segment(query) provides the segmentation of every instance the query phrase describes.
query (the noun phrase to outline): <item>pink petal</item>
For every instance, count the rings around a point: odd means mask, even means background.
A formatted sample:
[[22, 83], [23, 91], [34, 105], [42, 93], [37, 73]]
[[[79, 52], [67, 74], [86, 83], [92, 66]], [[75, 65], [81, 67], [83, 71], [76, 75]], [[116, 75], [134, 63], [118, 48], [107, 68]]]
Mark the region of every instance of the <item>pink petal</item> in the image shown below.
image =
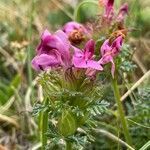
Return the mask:
[[61, 55], [62, 58], [60, 59], [64, 62], [62, 64], [67, 66], [71, 65], [71, 61], [70, 48], [70, 43], [67, 36], [63, 31], [59, 30], [54, 34], [53, 35], [47, 30], [45, 30], [41, 36], [41, 41], [37, 49], [38, 55], [45, 54], [50, 55], [51, 51], [54, 49], [58, 51]]
[[106, 53], [111, 51], [111, 46], [109, 44], [109, 39], [107, 39], [107, 41], [106, 39], [101, 47], [101, 54], [102, 56]]
[[86, 44], [83, 52], [82, 50], [81, 50], [75, 47], [72, 48], [74, 49], [73, 62], [74, 66], [78, 68], [92, 68], [97, 70], [101, 70], [103, 69], [101, 65], [96, 61], [92, 60], [92, 57], [94, 53], [94, 49], [95, 43], [93, 40], [89, 40]]
[[107, 7], [110, 8], [108, 9], [113, 8], [114, 2], [114, 0], [107, 0]]
[[42, 54], [38, 56], [35, 56], [32, 61], [32, 67], [36, 70], [45, 70], [47, 68], [53, 67], [59, 65], [60, 64], [59, 60], [56, 60], [58, 59], [54, 56], [52, 55]]
[[117, 55], [118, 55], [122, 46], [123, 40], [122, 36], [120, 36], [118, 37], [113, 41], [112, 45], [109, 45], [109, 39], [106, 40], [103, 44], [101, 48], [101, 53], [102, 57], [101, 58], [98, 62], [98, 63], [103, 65], [109, 63], [110, 61], [112, 65], [111, 69], [111, 73], [114, 78], [115, 67], [115, 63], [114, 65], [113, 58]]
[[83, 51], [79, 49], [76, 47], [72, 46], [72, 47], [74, 51], [74, 56], [77, 57], [81, 58], [82, 57], [83, 59], [84, 55]]
[[86, 61], [82, 58], [78, 58], [80, 57], [73, 56], [73, 60], [72, 60], [75, 67], [80, 68], [87, 68], [87, 66]]
[[122, 46], [123, 40], [122, 36], [120, 36], [116, 38], [112, 44], [111, 48], [112, 46], [112, 54], [115, 56], [119, 53]]
[[95, 45], [95, 41], [91, 39], [91, 40], [88, 41], [85, 46], [84, 51], [85, 57], [89, 59], [92, 58], [92, 57], [94, 53]]
[[41, 42], [38, 47], [37, 49], [38, 53], [38, 55], [45, 53], [47, 54], [52, 49], [57, 49], [63, 47], [62, 42], [57, 36], [53, 35], [50, 34], [48, 30], [45, 30], [42, 35], [41, 38]]
[[41, 37], [41, 41], [37, 48], [38, 55], [39, 54], [41, 54], [49, 50], [48, 49], [47, 47], [44, 48], [43, 46], [47, 44], [49, 41], [49, 39], [51, 35], [51, 34], [47, 29], [42, 33]]
[[127, 14], [128, 14], [128, 4], [126, 3], [124, 3], [121, 7], [117, 16], [117, 20], [118, 22], [122, 22]]
[[70, 50], [69, 49], [70, 47], [70, 43], [67, 36], [62, 30], [58, 30], [58, 31], [54, 33], [56, 34], [53, 34], [60, 38], [64, 45], [65, 45], [66, 49]]
[[63, 31], [67, 34], [68, 34], [74, 30], [82, 30], [84, 33], [86, 30], [83, 25], [73, 21], [70, 22], [66, 23], [63, 28]]
[[51, 49], [57, 49], [57, 51], [61, 54], [62, 58], [62, 59], [66, 65], [67, 67], [69, 65], [70, 61], [71, 58], [69, 49], [70, 47], [69, 46], [71, 45], [65, 45], [67, 44], [63, 42], [62, 39], [61, 40], [58, 36], [54, 35], [52, 36], [51, 37], [49, 43], [47, 44], [50, 48], [51, 46]]
[[86, 63], [87, 64], [87, 68], [90, 68], [98, 70], [103, 70], [102, 66], [96, 61], [92, 60], [88, 60]]
[[103, 64], [103, 65], [108, 63], [112, 60], [112, 56], [111, 55], [107, 55], [107, 54], [103, 56], [102, 57], [99, 61], [98, 60], [99, 64]]
[[114, 10], [113, 6], [114, 4], [114, 0], [106, 0], [108, 1], [104, 3], [105, 5], [105, 12], [104, 16], [111, 21], [112, 18], [114, 14]]
[[41, 40], [44, 42], [46, 42], [47, 38], [52, 35], [51, 34], [47, 29], [42, 33], [41, 38]]
[[90, 68], [98, 70], [103, 70], [102, 66], [96, 61], [92, 60], [88, 60], [86, 61], [85, 59], [77, 57], [74, 56], [73, 59], [73, 63], [75, 67], [80, 68]]

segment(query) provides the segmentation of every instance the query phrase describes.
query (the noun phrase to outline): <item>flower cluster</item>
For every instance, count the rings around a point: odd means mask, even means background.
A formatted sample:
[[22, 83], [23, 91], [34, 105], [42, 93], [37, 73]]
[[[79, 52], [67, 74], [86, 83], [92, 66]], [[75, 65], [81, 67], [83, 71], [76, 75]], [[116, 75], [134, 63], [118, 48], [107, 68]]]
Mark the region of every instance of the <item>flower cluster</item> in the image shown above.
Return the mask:
[[[94, 55], [95, 47], [95, 43], [96, 43], [92, 38], [92, 31], [86, 28], [86, 27], [79, 23], [72, 21], [67, 23], [62, 28], [62, 29], [52, 34], [47, 30], [44, 31], [41, 36], [41, 41], [38, 47], [37, 48], [37, 55], [33, 58], [32, 63], [33, 68], [36, 70], [43, 70], [59, 68], [67, 69], [70, 68], [75, 68], [86, 69], [86, 75], [90, 75], [90, 76], [98, 70], [98, 71], [102, 71], [103, 69], [103, 65], [110, 63], [112, 64], [111, 72], [112, 76], [114, 76], [115, 68], [114, 59], [119, 53], [121, 49], [123, 41], [125, 35], [124, 30], [120, 29], [119, 32], [115, 32], [113, 33], [118, 33], [113, 37], [113, 41], [111, 37], [106, 39], [102, 45], [100, 49], [100, 53], [101, 59], [99, 56], [99, 59], [95, 59], [95, 53]], [[110, 22], [113, 20], [120, 23], [124, 21], [125, 16], [128, 12], [128, 6], [126, 3], [122, 5], [118, 13], [115, 16], [114, 7], [114, 0], [99, 0], [100, 4], [104, 6], [105, 10], [104, 14], [103, 15], [103, 19], [108, 22]], [[87, 41], [83, 49], [79, 48], [81, 44], [83, 41]]]
[[104, 22], [110, 23], [114, 20], [118, 22], [118, 23], [122, 23], [124, 20], [124, 19], [128, 12], [128, 5], [129, 4], [125, 3], [122, 5], [117, 13], [118, 14], [115, 14], [114, 7], [114, 0], [99, 0], [100, 5], [104, 6], [105, 7], [105, 11], [103, 17]]
[[[41, 37], [41, 42], [37, 48], [37, 56], [34, 57], [32, 61], [32, 65], [35, 70], [45, 70], [54, 68], [58, 67], [62, 67], [66, 69], [70, 67], [80, 68], [97, 70], [102, 71], [103, 69], [102, 65], [106, 64], [110, 62], [112, 63], [112, 75], [114, 75], [114, 70], [115, 66], [113, 60], [113, 58], [119, 54], [122, 45], [123, 39], [122, 35], [118, 37], [111, 43], [109, 39], [106, 40], [101, 47], [100, 51], [102, 56], [99, 60], [95, 60], [94, 57], [95, 42], [92, 38], [86, 43], [84, 48], [83, 49], [79, 49], [78, 47], [73, 46], [69, 40], [70, 33], [71, 35], [74, 31], [78, 30], [84, 33], [85, 30], [80, 30], [82, 29], [80, 25], [79, 24], [75, 22], [70, 22], [72, 23], [68, 23], [68, 27], [66, 24], [64, 30], [59, 30], [53, 34], [52, 34], [47, 30], [44, 31]], [[74, 28], [74, 27], [78, 27], [79, 28]]]

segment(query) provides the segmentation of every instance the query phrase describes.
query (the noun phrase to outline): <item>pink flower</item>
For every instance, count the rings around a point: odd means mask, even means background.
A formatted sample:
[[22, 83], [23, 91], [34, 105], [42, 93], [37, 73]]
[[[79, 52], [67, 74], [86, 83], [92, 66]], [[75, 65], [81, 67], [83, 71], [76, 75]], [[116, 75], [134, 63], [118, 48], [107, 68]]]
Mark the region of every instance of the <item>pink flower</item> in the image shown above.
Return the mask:
[[105, 8], [104, 18], [108, 20], [106, 21], [111, 21], [114, 15], [114, 10], [113, 6], [114, 4], [114, 0], [103, 0], [104, 2], [103, 1]]
[[74, 49], [73, 63], [76, 68], [91, 68], [97, 70], [103, 70], [103, 69], [99, 63], [97, 61], [93, 60], [94, 50], [95, 46], [95, 42], [93, 40], [89, 40], [86, 44], [84, 49], [83, 51], [75, 47], [73, 47]]
[[83, 41], [88, 37], [89, 39], [91, 36], [90, 31], [87, 30], [89, 29], [86, 29], [83, 25], [76, 22], [72, 22], [74, 21], [70, 22], [69, 22], [65, 24], [62, 30], [67, 34], [68, 38], [72, 44], [79, 44]]
[[54, 55], [40, 54], [42, 55], [35, 56], [32, 61], [32, 65], [35, 70], [46, 70], [50, 68], [59, 66], [61, 62], [59, 60], [57, 56], [56, 57], [54, 53]]
[[37, 56], [33, 58], [32, 63], [33, 68], [36, 70], [44, 70], [53, 67], [60, 66], [69, 66], [71, 62], [71, 58], [69, 50], [70, 48], [70, 44], [66, 35], [63, 31], [59, 30], [55, 33], [53, 35], [47, 30], [45, 30], [42, 35], [41, 37], [41, 41], [38, 47], [37, 48]]
[[117, 16], [117, 20], [118, 22], [122, 22], [127, 14], [128, 14], [128, 5], [129, 4], [125, 3], [120, 7], [120, 9]]
[[103, 65], [108, 63], [110, 62], [112, 63], [111, 72], [111, 73], [114, 78], [115, 67], [114, 60], [113, 62], [114, 57], [116, 57], [120, 52], [122, 45], [123, 40], [122, 36], [120, 36], [116, 38], [112, 43], [111, 45], [109, 39], [106, 40], [101, 47], [101, 53], [102, 57], [99, 61], [99, 63]]
[[108, 23], [112, 23], [110, 22], [114, 19], [112, 18], [116, 18], [117, 23], [118, 22], [122, 22], [127, 14], [128, 12], [128, 5], [129, 4], [125, 3], [121, 6], [117, 15], [114, 13], [114, 0], [100, 0], [100, 4], [101, 2], [105, 7], [105, 11], [104, 16], [103, 18], [104, 22]]
[[81, 24], [73, 21], [66, 23], [63, 28], [63, 31], [68, 35], [72, 32], [76, 30], [81, 31], [81, 32], [86, 34], [88, 32], [86, 28]]

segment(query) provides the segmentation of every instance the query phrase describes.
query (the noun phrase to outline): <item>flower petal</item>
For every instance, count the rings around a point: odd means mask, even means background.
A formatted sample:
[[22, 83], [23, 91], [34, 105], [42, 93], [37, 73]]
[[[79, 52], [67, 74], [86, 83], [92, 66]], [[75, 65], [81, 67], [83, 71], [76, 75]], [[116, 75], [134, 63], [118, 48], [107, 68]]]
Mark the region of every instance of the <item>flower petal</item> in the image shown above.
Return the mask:
[[47, 29], [42, 33], [41, 37], [41, 41], [37, 48], [37, 52], [39, 55], [48, 51], [50, 50], [48, 49], [50, 48], [46, 47], [46, 44], [49, 42], [51, 34]]
[[102, 56], [106, 53], [111, 51], [111, 46], [109, 44], [109, 39], [105, 40], [101, 47], [101, 54]]
[[91, 60], [89, 60], [86, 62], [87, 68], [90, 68], [98, 70], [103, 70], [103, 68], [97, 61]]
[[85, 46], [84, 50], [85, 58], [89, 59], [92, 58], [93, 54], [94, 54], [95, 44], [94, 39], [93, 41], [92, 39], [88, 41]]
[[99, 61], [98, 60], [99, 64], [103, 64], [103, 65], [108, 63], [112, 60], [112, 56], [110, 55], [104, 54], [106, 55], [102, 56], [102, 57]]
[[106, 0], [108, 1], [105, 0], [104, 5], [105, 3], [105, 12], [104, 17], [108, 19], [109, 20], [111, 20], [114, 14], [114, 10], [113, 6], [114, 4], [114, 0]]
[[123, 40], [122, 36], [120, 36], [116, 38], [110, 46], [109, 43], [109, 39], [106, 40], [103, 44], [101, 48], [101, 52], [102, 56], [100, 60], [99, 59], [98, 63], [103, 65], [109, 63], [110, 61], [112, 65], [111, 69], [111, 73], [114, 78], [115, 66], [113, 59], [115, 56], [119, 54], [123, 41]]
[[48, 39], [51, 35], [51, 34], [47, 29], [42, 33], [41, 38], [41, 40], [44, 42], [50, 41]]
[[45, 30], [41, 36], [41, 41], [37, 49], [37, 54], [39, 55], [44, 54], [51, 55], [52, 52], [50, 52], [54, 50], [53, 49], [57, 50], [61, 55], [62, 64], [66, 66], [70, 65], [71, 61], [70, 48], [70, 43], [67, 36], [63, 31], [59, 30], [54, 34], [53, 35], [47, 30]]
[[128, 4], [126, 3], [124, 3], [119, 10], [119, 12], [117, 16], [117, 20], [118, 22], [122, 22], [127, 14], [128, 14]]
[[72, 21], [67, 23], [66, 23], [63, 28], [63, 31], [67, 34], [68, 34], [74, 30], [79, 30], [80, 29], [84, 31], [85, 30], [83, 26], [83, 25], [80, 24], [76, 22]]
[[75, 67], [80, 68], [87, 68], [87, 66], [86, 62], [83, 58], [75, 57], [74, 55], [73, 59], [73, 63]]
[[65, 45], [66, 49], [70, 50], [69, 49], [70, 47], [70, 43], [67, 36], [62, 30], [58, 30], [58, 31], [54, 33], [56, 34], [53, 34], [60, 38], [64, 45]]
[[55, 57], [57, 56], [52, 55], [42, 54], [38, 56], [35, 56], [32, 61], [32, 65], [35, 70], [45, 70], [45, 69], [60, 65], [60, 61]]
[[122, 36], [120, 36], [116, 38], [113, 42], [111, 48], [112, 46], [112, 52], [113, 56], [115, 56], [119, 53], [122, 46], [123, 40]]
[[87, 61], [82, 58], [76, 57], [74, 55], [73, 59], [73, 63], [75, 67], [80, 68], [91, 68], [97, 70], [103, 70], [102, 66], [96, 61], [92, 60], [87, 60]]
[[84, 55], [83, 51], [79, 49], [76, 47], [72, 46], [72, 47], [74, 51], [74, 56], [76, 57], [83, 58], [84, 56]]

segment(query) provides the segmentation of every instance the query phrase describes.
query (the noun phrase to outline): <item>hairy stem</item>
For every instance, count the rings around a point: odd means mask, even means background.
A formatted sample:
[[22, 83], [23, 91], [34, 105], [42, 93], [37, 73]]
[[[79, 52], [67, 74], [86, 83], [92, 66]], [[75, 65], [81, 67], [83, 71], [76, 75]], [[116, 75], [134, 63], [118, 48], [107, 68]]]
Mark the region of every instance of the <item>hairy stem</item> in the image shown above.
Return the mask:
[[46, 99], [44, 103], [46, 109], [43, 110], [45, 111], [41, 112], [40, 117], [40, 127], [41, 135], [40, 135], [42, 146], [42, 150], [45, 150], [45, 146], [47, 145], [47, 135], [46, 135], [48, 127], [48, 109], [46, 108], [48, 105], [48, 99]]
[[66, 141], [66, 150], [72, 150], [72, 143], [70, 141]]
[[132, 145], [131, 138], [129, 133], [128, 126], [125, 116], [125, 115], [122, 104], [120, 98], [121, 100], [121, 96], [120, 95], [118, 86], [116, 76], [112, 81], [113, 91], [114, 89], [114, 94], [116, 101], [118, 109], [118, 113], [120, 118], [119, 118], [121, 122], [123, 130], [124, 135], [127, 143], [130, 145]]

